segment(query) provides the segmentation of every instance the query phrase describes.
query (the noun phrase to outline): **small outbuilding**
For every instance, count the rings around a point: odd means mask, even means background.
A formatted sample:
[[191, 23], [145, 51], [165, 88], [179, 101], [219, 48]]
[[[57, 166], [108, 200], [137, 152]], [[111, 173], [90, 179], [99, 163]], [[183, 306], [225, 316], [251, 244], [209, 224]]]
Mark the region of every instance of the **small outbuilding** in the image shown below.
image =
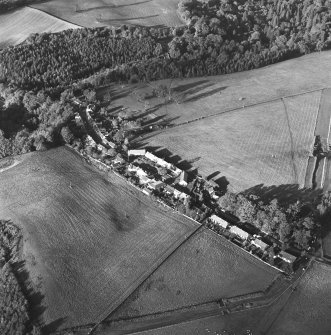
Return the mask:
[[278, 255], [274, 256], [274, 258], [278, 258], [277, 257], [288, 263], [293, 264], [297, 258], [297, 257], [288, 253], [284, 251], [281, 251]]
[[254, 245], [264, 251], [270, 246], [266, 243], [257, 238], [251, 242]]

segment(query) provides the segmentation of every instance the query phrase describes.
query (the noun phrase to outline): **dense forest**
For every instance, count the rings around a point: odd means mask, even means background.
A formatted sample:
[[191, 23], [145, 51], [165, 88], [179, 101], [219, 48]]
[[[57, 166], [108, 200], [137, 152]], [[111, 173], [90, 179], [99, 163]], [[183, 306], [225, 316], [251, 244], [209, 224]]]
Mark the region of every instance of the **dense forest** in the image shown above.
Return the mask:
[[144, 28], [140, 27], [102, 28], [70, 30], [54, 34], [37, 34], [28, 39], [24, 44], [3, 50], [0, 54], [0, 80], [5, 83], [9, 83], [25, 89], [37, 89], [49, 87], [63, 87], [79, 79], [85, 78], [103, 69], [112, 69], [112, 75], [107, 77], [108, 81], [137, 80], [152, 80], [173, 77], [185, 77], [220, 74], [252, 69], [304, 54], [329, 48], [330, 44], [331, 2], [327, 0], [275, 0], [271, 1], [261, 0], [257, 1], [247, 0], [230, 1], [222, 0], [201, 1], [195, 0], [181, 0], [178, 11], [188, 25], [175, 28]]
[[4, 335], [11, 335], [15, 334], [20, 335], [37, 335], [41, 334], [39, 326], [32, 325], [28, 300], [22, 289], [20, 281], [18, 278], [20, 269], [18, 269], [20, 261], [18, 255], [19, 241], [21, 237], [19, 229], [10, 222], [0, 220], [0, 333]]

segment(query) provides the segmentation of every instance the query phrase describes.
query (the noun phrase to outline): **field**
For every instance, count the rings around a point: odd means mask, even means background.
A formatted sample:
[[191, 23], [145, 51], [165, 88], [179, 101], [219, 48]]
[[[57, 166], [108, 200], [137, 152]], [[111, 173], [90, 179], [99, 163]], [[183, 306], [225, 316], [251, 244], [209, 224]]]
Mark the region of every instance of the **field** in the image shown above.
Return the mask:
[[218, 176], [214, 179], [225, 178], [230, 182], [229, 186], [235, 191], [242, 191], [260, 184], [267, 186], [276, 185], [304, 185], [308, 158], [312, 151], [314, 140], [314, 131], [320, 96], [320, 91], [315, 92], [246, 108], [182, 125], [150, 136], [144, 143], [156, 148], [166, 148], [173, 154], [177, 155], [197, 169], [204, 177], [213, 174]]
[[268, 287], [279, 272], [260, 261], [225, 239], [206, 229], [196, 233], [161, 265], [132, 295], [110, 318], [115, 319], [151, 314], [218, 300], [222, 298], [226, 298], [264, 290]]
[[119, 305], [150, 273], [166, 257], [198, 226], [173, 212], [157, 206], [148, 198], [114, 174], [110, 174], [107, 179], [93, 169], [76, 154], [66, 148], [62, 147], [45, 152], [29, 154], [22, 156], [20, 163], [0, 174], [0, 218], [10, 219], [24, 228], [24, 253], [28, 268], [33, 277], [41, 276], [45, 298], [43, 303], [46, 307], [44, 314], [45, 322], [67, 327], [97, 321]]
[[331, 284], [330, 280], [331, 272], [331, 267], [324, 264], [313, 263], [312, 268], [309, 269], [293, 293], [287, 304], [273, 323], [267, 335], [276, 335], [280, 334], [285, 335], [309, 335], [314, 334], [325, 335], [330, 334], [331, 322], [330, 314], [331, 306]]
[[33, 33], [54, 32], [58, 32], [64, 30], [77, 28], [78, 26], [49, 15], [39, 10], [27, 7], [26, 7], [0, 15], [1, 28], [0, 33], [0, 49], [4, 48], [10, 45], [15, 45], [22, 42]]
[[225, 75], [195, 78], [168, 80], [153, 82], [148, 85], [127, 85], [123, 87], [114, 84], [108, 88], [104, 88], [99, 92], [104, 93], [110, 90], [112, 94], [112, 99], [114, 106], [128, 106], [131, 110], [144, 109], [144, 104], [137, 103], [136, 95], [129, 94], [133, 91], [142, 95], [151, 93], [152, 89], [160, 84], [164, 84], [174, 90], [173, 95], [180, 104], [175, 103], [164, 105], [164, 99], [147, 99], [146, 102], [152, 113], [158, 116], [175, 119], [171, 122], [177, 124], [209, 115], [213, 115], [237, 108], [271, 100], [294, 94], [298, 94], [313, 90], [319, 90], [325, 87], [331, 87], [331, 74], [326, 70], [331, 62], [331, 50], [300, 57], [255, 70]]
[[178, 0], [169, 0], [165, 1], [159, 0], [95, 0], [89, 1], [85, 0], [81, 1], [71, 0], [51, 0], [45, 1], [39, 4], [34, 4], [33, 7], [39, 9], [68, 21], [82, 26], [89, 27], [112, 25], [117, 26], [124, 24], [131, 25], [154, 26], [169, 26], [184, 25], [177, 14]]
[[[246, 331], [251, 331], [251, 334], [260, 335], [260, 334], [256, 332], [256, 325], [265, 312], [265, 308], [259, 309], [222, 316], [221, 315], [197, 320], [152, 330], [136, 333], [140, 335], [195, 335], [208, 334], [217, 335], [215, 334], [224, 335], [232, 335], [236, 334], [239, 335], [250, 334]], [[108, 335], [107, 333], [102, 335]]]

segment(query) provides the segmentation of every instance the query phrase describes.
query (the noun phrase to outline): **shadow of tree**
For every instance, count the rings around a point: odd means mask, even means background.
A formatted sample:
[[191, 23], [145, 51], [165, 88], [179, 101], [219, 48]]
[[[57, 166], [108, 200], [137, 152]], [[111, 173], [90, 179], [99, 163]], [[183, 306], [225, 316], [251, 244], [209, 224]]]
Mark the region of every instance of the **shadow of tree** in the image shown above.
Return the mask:
[[222, 87], [216, 88], [212, 90], [205, 92], [202, 93], [194, 96], [190, 98], [184, 100], [183, 102], [185, 103], [190, 102], [194, 102], [200, 99], [205, 98], [209, 96], [213, 95], [222, 91], [226, 89], [228, 87], [224, 86], [226, 87]]
[[289, 204], [294, 203], [298, 200], [302, 202], [305, 202], [313, 204], [317, 204], [317, 202], [323, 194], [323, 189], [318, 189], [314, 190], [306, 188], [300, 188], [298, 184], [289, 184], [281, 185], [265, 186], [264, 184], [260, 184], [246, 190], [241, 193], [247, 196], [250, 195], [256, 195], [260, 197], [262, 201], [266, 203], [276, 199], [282, 204]]
[[108, 5], [100, 6], [84, 9], [79, 9], [75, 12], [79, 13], [83, 13], [95, 10], [104, 9], [117, 9], [119, 8], [133, 6], [142, 4], [147, 3], [153, 1], [151, 0], [146, 0], [144, 1], [127, 4], [119, 5]]
[[47, 335], [55, 331], [64, 323], [65, 319], [63, 318], [58, 319], [46, 325], [43, 322], [43, 314], [47, 308], [43, 305], [44, 299], [44, 295], [35, 289], [30, 279], [29, 274], [25, 265], [26, 263], [23, 259], [22, 261], [16, 262], [12, 264], [12, 269], [19, 283], [21, 288], [24, 295], [28, 301], [28, 306], [29, 322], [27, 325], [27, 329], [30, 330], [33, 324], [37, 324], [41, 326], [42, 334]]

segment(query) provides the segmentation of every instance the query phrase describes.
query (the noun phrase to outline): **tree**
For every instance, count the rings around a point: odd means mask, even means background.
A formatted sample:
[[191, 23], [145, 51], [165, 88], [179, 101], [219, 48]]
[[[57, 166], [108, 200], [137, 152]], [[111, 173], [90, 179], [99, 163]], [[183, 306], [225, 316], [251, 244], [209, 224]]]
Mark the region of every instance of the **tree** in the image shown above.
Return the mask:
[[74, 141], [74, 137], [75, 138], [73, 134], [69, 128], [68, 126], [63, 126], [65, 127], [62, 127], [61, 131], [61, 135], [63, 139], [66, 143], [70, 144]]

